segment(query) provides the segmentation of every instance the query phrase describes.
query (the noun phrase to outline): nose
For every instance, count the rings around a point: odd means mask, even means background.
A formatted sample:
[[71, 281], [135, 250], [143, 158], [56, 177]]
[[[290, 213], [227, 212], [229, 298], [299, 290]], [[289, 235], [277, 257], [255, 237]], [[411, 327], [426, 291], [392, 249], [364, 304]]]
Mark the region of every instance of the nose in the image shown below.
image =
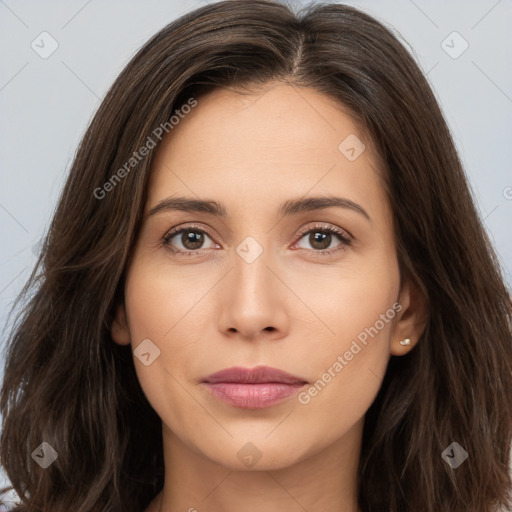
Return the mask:
[[279, 275], [279, 266], [272, 258], [268, 251], [264, 250], [262, 254], [255, 260], [249, 263], [237, 254], [233, 254], [233, 268], [222, 282], [218, 290], [220, 312], [218, 318], [218, 329], [225, 335], [231, 337], [240, 337], [247, 340], [264, 339], [271, 339], [276, 340], [284, 337], [288, 334], [290, 317], [287, 307], [287, 302], [291, 293], [283, 282]]

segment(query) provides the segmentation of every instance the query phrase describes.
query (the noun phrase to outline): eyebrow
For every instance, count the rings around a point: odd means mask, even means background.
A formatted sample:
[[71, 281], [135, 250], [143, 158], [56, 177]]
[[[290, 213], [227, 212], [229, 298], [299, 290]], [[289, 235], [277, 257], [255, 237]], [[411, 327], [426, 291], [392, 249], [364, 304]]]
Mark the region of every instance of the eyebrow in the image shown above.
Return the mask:
[[[362, 206], [346, 198], [330, 196], [317, 196], [285, 201], [278, 209], [278, 216], [290, 216], [305, 212], [313, 211], [335, 207], [339, 207], [352, 210], [364, 216], [367, 220], [371, 221], [370, 216]], [[171, 196], [159, 202], [149, 210], [148, 217], [163, 211], [172, 211], [201, 212], [224, 218], [227, 216], [227, 211], [224, 205], [214, 200], [199, 199]]]

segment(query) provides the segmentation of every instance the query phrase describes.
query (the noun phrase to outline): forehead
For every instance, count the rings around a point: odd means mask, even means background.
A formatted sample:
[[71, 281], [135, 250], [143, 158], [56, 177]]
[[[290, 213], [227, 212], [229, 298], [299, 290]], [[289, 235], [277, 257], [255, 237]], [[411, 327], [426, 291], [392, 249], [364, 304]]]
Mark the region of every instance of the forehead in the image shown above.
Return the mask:
[[[195, 196], [222, 197], [239, 208], [249, 204], [272, 203], [311, 193], [315, 195], [331, 193], [335, 190], [345, 194], [352, 194], [354, 200], [363, 201], [367, 195], [375, 202], [381, 185], [370, 141], [366, 140], [354, 122], [333, 99], [312, 89], [274, 83], [254, 91], [242, 93], [227, 89], [218, 89], [197, 99], [197, 106], [181, 118], [179, 122], [164, 139], [153, 162], [148, 199], [150, 204], [172, 194]], [[356, 159], [347, 159], [347, 140], [359, 153], [363, 146], [357, 147], [360, 141], [366, 147]]]

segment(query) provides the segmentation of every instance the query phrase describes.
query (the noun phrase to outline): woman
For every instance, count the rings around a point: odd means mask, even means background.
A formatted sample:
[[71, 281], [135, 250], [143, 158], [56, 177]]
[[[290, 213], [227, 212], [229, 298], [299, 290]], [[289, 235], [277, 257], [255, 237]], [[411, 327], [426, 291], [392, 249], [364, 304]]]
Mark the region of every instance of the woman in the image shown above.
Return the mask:
[[3, 418], [1, 461], [22, 502], [15, 511], [101, 511], [252, 510], [482, 512], [510, 504], [509, 448], [512, 436], [512, 378], [510, 302], [495, 256], [477, 214], [451, 136], [434, 97], [418, 66], [391, 32], [370, 16], [345, 5], [314, 5], [299, 16], [277, 2], [232, 0], [203, 7], [171, 23], [147, 42], [124, 69], [102, 103], [79, 148], [36, 268], [20, 299], [28, 301], [10, 337], [0, 404]]

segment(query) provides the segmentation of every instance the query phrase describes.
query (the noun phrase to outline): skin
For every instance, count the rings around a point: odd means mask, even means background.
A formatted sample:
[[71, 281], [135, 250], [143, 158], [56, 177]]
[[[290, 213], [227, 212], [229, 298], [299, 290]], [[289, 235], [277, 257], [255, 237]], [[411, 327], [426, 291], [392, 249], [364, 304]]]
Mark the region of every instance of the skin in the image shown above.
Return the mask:
[[[149, 338], [161, 353], [148, 367], [135, 357], [136, 374], [149, 401], [162, 420], [166, 476], [164, 488], [146, 512], [194, 511], [227, 512], [324, 511], [357, 512], [356, 489], [364, 416], [376, 396], [391, 355], [401, 356], [413, 348], [424, 327], [425, 301], [416, 287], [400, 280], [390, 206], [368, 139], [363, 141], [367, 149], [352, 162], [337, 147], [351, 133], [363, 139], [356, 126], [335, 101], [312, 89], [295, 87], [277, 82], [245, 94], [224, 88], [198, 98], [198, 105], [167, 135], [156, 153], [149, 185], [145, 219], [127, 273], [124, 304], [119, 304], [111, 334], [115, 343], [137, 345]], [[306, 405], [295, 394], [266, 409], [241, 409], [212, 397], [200, 382], [204, 377], [227, 367], [267, 365], [303, 378], [312, 386], [350, 348], [353, 341], [399, 301], [401, 308], [353, 357]], [[283, 201], [315, 196], [340, 196], [360, 205], [371, 219], [350, 208], [332, 207], [282, 217], [276, 212]], [[164, 210], [148, 215], [153, 206], [172, 195], [220, 201], [228, 212], [224, 219], [208, 213]], [[171, 228], [190, 225], [209, 231], [195, 248], [182, 234], [171, 237], [171, 247], [191, 254], [175, 254], [161, 241]], [[352, 237], [348, 246], [334, 235], [324, 243], [312, 240], [316, 224], [341, 228]], [[250, 264], [235, 249], [250, 235], [264, 251]], [[236, 454], [244, 447], [262, 455], [252, 467], [245, 466]], [[404, 337], [413, 341], [408, 347], [398, 344]], [[329, 255], [318, 255], [327, 248], [336, 251]]]

